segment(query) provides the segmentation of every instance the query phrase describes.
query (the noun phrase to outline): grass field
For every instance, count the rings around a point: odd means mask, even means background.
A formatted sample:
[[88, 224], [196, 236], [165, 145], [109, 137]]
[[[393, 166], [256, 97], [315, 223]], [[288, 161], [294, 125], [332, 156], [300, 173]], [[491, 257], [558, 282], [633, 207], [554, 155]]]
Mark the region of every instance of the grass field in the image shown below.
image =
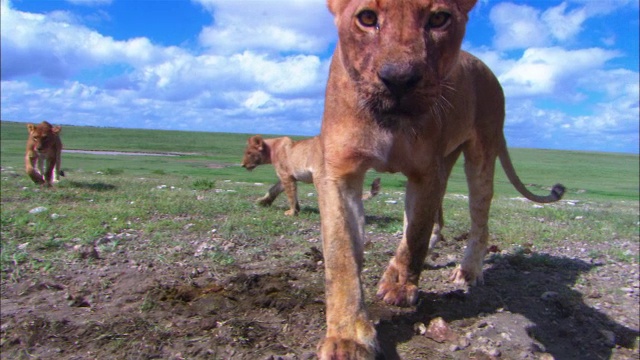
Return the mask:
[[[64, 126], [62, 136], [65, 149], [130, 151], [134, 152], [181, 153], [181, 156], [134, 156], [64, 153], [62, 163], [66, 176], [54, 191], [39, 190], [22, 172], [26, 129], [23, 123], [2, 122], [1, 134], [2, 198], [2, 264], [4, 268], [18, 265], [36, 254], [20, 251], [19, 245], [29, 241], [42, 258], [59, 259], [66, 241], [90, 242], [105, 234], [133, 228], [154, 234], [158, 239], [171, 238], [187, 224], [202, 230], [215, 228], [231, 238], [239, 236], [263, 241], [294, 230], [294, 223], [283, 222], [281, 212], [255, 207], [253, 203], [276, 179], [272, 166], [262, 166], [249, 173], [239, 165], [248, 134], [234, 134], [137, 130]], [[569, 188], [564, 199], [575, 200], [580, 204], [569, 209], [550, 206], [538, 209], [527, 203], [508, 201], [518, 195], [508, 182], [500, 168], [496, 171], [496, 191], [492, 219], [493, 235], [518, 240], [549, 232], [544, 223], [523, 221], [527, 218], [552, 218], [568, 224], [556, 229], [551, 237], [560, 240], [575, 237], [597, 241], [615, 234], [627, 237], [637, 235], [638, 175], [638, 155], [632, 155], [513, 149], [512, 156], [520, 176], [535, 192], [546, 193], [549, 185], [560, 181]], [[375, 230], [393, 233], [401, 230], [404, 177], [396, 174], [382, 174], [382, 195], [368, 205], [368, 213], [374, 218], [389, 219], [374, 225]], [[465, 200], [466, 186], [460, 160], [450, 179], [445, 213], [448, 228], [463, 232], [468, 225]], [[301, 204], [313, 211], [303, 211], [301, 217], [308, 221], [319, 221], [315, 199], [306, 196], [314, 191], [313, 186], [300, 184]], [[43, 205], [48, 211], [42, 214], [30, 214], [29, 210]], [[286, 199], [282, 195], [275, 204], [279, 209], [286, 208]], [[369, 173], [367, 183], [380, 174]], [[586, 219], [579, 223], [569, 221], [577, 217]], [[513, 217], [524, 219], [514, 223]]]
[[[24, 146], [27, 134], [25, 124], [2, 121], [1, 126], [1, 245], [0, 260], [3, 294], [13, 287], [51, 277], [81, 285], [63, 285], [68, 288], [87, 288], [96, 281], [95, 293], [112, 291], [115, 286], [126, 287], [119, 265], [137, 273], [143, 264], [175, 273], [161, 273], [155, 281], [192, 283], [205, 267], [213, 279], [221, 281], [230, 270], [239, 268], [286, 269], [309, 260], [309, 246], [319, 246], [319, 216], [314, 186], [301, 184], [299, 190], [302, 211], [297, 218], [283, 216], [288, 206], [284, 196], [279, 197], [271, 208], [258, 207], [254, 203], [276, 179], [272, 166], [262, 166], [249, 173], [239, 165], [248, 134], [235, 134], [140, 130], [63, 126], [62, 139], [65, 149], [165, 153], [179, 153], [179, 156], [145, 156], [62, 153], [62, 167], [66, 175], [53, 189], [43, 189], [32, 183], [24, 173]], [[531, 251], [557, 253], [559, 248], [595, 259], [610, 259], [613, 269], [621, 262], [631, 267], [637, 264], [637, 250], [628, 248], [639, 241], [639, 155], [520, 149], [511, 149], [512, 159], [520, 177], [535, 192], [546, 195], [551, 185], [560, 182], [568, 188], [564, 201], [542, 206], [520, 200], [498, 165], [490, 223], [491, 244], [517, 254]], [[378, 196], [365, 202], [367, 238], [376, 240], [367, 245], [367, 262], [373, 269], [364, 275], [367, 288], [375, 290], [374, 276], [388, 260], [402, 228], [404, 179], [401, 174], [367, 174], [367, 182], [380, 175], [382, 190]], [[445, 238], [463, 237], [469, 226], [465, 180], [460, 160], [451, 176], [445, 201]], [[140, 334], [129, 328], [120, 330], [141, 337], [124, 348], [112, 323], [86, 341], [95, 351], [107, 351], [110, 356], [123, 357], [149, 341], [150, 332]], [[155, 298], [159, 285], [154, 285], [137, 304], [136, 314], [154, 330], [164, 347], [169, 331], [151, 320], [151, 312], [162, 307], [167, 297]], [[15, 341], [7, 329], [0, 342], [14, 355], [26, 346]], [[533, 267], [566, 260], [560, 257], [539, 256], [529, 259]], [[313, 284], [306, 289], [322, 288], [321, 279], [312, 268]], [[113, 267], [113, 279], [96, 275]], [[79, 340], [99, 325], [87, 325]], [[83, 280], [82, 269], [93, 269], [88, 280]], [[84, 251], [87, 247], [100, 254], [99, 258]], [[18, 298], [31, 292], [17, 289]], [[309, 309], [318, 303], [310, 298]], [[30, 342], [27, 351], [36, 351]], [[513, 292], [529, 291], [514, 287]], [[185, 344], [193, 341], [185, 335]], [[548, 287], [543, 280], [538, 287]], [[450, 248], [459, 246], [448, 241]], [[210, 339], [208, 334], [197, 339]]]

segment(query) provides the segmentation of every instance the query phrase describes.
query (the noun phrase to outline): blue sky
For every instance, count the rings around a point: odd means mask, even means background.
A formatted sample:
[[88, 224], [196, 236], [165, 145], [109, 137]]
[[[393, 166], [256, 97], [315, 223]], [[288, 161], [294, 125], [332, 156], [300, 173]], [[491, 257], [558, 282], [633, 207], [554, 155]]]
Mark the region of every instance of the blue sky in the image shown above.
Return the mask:
[[[329, 61], [336, 41], [336, 31], [324, 0], [15, 0], [1, 0], [1, 119], [34, 123], [46, 120], [56, 124], [270, 134], [312, 135], [319, 133]], [[471, 14], [463, 47], [489, 64], [503, 85], [507, 98], [506, 137], [510, 147], [518, 147], [639, 153], [639, 16], [637, 0], [504, 1], [480, 0]]]

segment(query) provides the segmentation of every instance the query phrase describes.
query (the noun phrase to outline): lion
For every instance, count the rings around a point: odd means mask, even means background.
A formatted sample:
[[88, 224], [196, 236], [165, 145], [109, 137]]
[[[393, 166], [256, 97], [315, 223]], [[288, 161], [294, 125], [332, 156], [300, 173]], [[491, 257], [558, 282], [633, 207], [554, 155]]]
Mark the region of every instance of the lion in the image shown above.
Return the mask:
[[460, 49], [470, 11], [477, 0], [328, 0], [328, 8], [333, 15], [338, 32], [338, 41], [331, 62], [325, 97], [325, 105], [319, 138], [322, 160], [314, 175], [314, 183], [318, 191], [325, 270], [327, 332], [318, 345], [318, 358], [323, 359], [373, 359], [379, 352], [375, 329], [366, 311], [361, 274], [363, 266], [364, 212], [361, 194], [366, 170], [404, 174], [407, 178], [403, 238], [379, 281], [377, 294], [386, 303], [399, 306], [411, 306], [417, 302], [419, 279], [434, 230], [441, 228], [442, 202], [449, 174], [460, 154], [464, 154], [464, 167], [468, 184], [471, 225], [467, 247], [461, 264], [452, 272], [451, 281], [471, 285], [483, 283], [482, 266], [488, 243], [489, 232], [487, 224], [493, 191], [495, 160], [499, 159], [510, 181], [521, 194], [533, 201], [545, 203], [559, 200], [566, 189], [560, 183], [554, 186], [549, 195], [541, 196], [531, 193], [518, 178], [511, 162], [503, 132], [505, 109], [503, 90], [492, 71], [476, 57]]
[[60, 176], [64, 176], [64, 172], [60, 170], [61, 162], [62, 143], [60, 138], [61, 126], [52, 126], [48, 121], [44, 121], [37, 125], [29, 123], [27, 126], [29, 136], [27, 140], [25, 159], [26, 174], [37, 184], [43, 184], [48, 187], [60, 180]]
[[[266, 195], [257, 200], [258, 205], [270, 206], [281, 192], [285, 191], [291, 208], [283, 213], [288, 216], [297, 215], [300, 210], [297, 194], [297, 180], [306, 183], [313, 183], [313, 171], [318, 167], [321, 160], [318, 137], [295, 141], [288, 137], [282, 137], [267, 139], [263, 139], [261, 135], [256, 135], [248, 138], [241, 166], [250, 171], [262, 164], [273, 164], [279, 179], [268, 191]], [[370, 192], [362, 196], [364, 200], [368, 199], [377, 195], [380, 188], [380, 178], [376, 178], [372, 183]]]

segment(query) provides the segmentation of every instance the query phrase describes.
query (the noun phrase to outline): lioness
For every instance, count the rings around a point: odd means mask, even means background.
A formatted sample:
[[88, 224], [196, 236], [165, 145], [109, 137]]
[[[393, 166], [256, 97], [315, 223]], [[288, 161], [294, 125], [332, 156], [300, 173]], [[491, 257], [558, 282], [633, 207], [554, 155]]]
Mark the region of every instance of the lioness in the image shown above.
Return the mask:
[[330, 66], [320, 138], [323, 160], [313, 178], [319, 197], [325, 268], [327, 331], [317, 349], [320, 359], [373, 359], [378, 350], [375, 330], [367, 315], [360, 276], [363, 264], [364, 216], [361, 197], [364, 175], [368, 168], [390, 172], [402, 172], [407, 178], [403, 239], [379, 282], [378, 295], [389, 304], [408, 306], [417, 302], [419, 280], [435, 220], [441, 216], [441, 205], [449, 173], [460, 154], [464, 153], [469, 195], [471, 226], [467, 248], [460, 266], [453, 271], [452, 281], [471, 284], [482, 283], [482, 265], [489, 235], [487, 224], [492, 196], [495, 159], [499, 158], [511, 182], [525, 197], [538, 202], [558, 201], [565, 189], [557, 184], [548, 196], [538, 196], [529, 192], [516, 175], [511, 163], [502, 129], [505, 113], [503, 91], [495, 76], [480, 60], [460, 49], [469, 13], [477, 0], [328, 0], [328, 8], [334, 16], [339, 38]]
[[27, 127], [29, 136], [27, 140], [25, 159], [26, 174], [37, 184], [43, 184], [49, 187], [54, 183], [60, 181], [60, 176], [64, 176], [64, 172], [60, 170], [61, 162], [62, 143], [60, 139], [61, 126], [52, 126], [48, 121], [44, 121], [37, 125], [27, 124]]
[[[279, 181], [270, 188], [266, 195], [256, 201], [259, 205], [270, 206], [280, 193], [285, 191], [290, 205], [290, 210], [285, 211], [285, 215], [289, 216], [298, 214], [300, 210], [297, 194], [297, 180], [306, 183], [312, 183], [313, 172], [320, 164], [322, 160], [318, 137], [296, 141], [288, 137], [281, 137], [269, 139], [264, 139], [259, 134], [248, 138], [242, 162], [242, 166], [249, 171], [262, 164], [273, 164]], [[379, 191], [380, 178], [376, 178], [372, 183], [370, 192], [364, 195], [362, 199], [367, 199], [376, 195]]]

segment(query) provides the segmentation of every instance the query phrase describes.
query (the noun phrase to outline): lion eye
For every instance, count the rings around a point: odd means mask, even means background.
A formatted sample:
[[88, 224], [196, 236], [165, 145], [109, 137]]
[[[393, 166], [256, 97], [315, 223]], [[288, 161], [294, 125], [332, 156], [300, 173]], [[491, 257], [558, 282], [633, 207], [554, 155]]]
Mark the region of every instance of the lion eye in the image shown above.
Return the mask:
[[362, 10], [357, 16], [357, 18], [360, 24], [365, 27], [373, 27], [377, 26], [378, 22], [377, 14], [374, 11], [370, 10]]
[[438, 12], [431, 15], [428, 21], [428, 27], [432, 29], [440, 28], [444, 26], [448, 23], [451, 16], [452, 15], [446, 12]]

